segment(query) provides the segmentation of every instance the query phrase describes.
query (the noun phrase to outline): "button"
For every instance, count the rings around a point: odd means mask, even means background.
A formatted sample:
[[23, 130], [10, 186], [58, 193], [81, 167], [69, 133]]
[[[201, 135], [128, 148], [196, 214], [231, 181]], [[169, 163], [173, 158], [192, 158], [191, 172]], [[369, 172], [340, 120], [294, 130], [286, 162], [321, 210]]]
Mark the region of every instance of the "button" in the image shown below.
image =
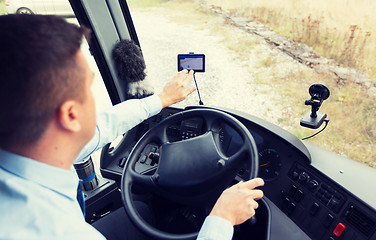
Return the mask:
[[332, 193], [331, 195], [327, 190], [327, 193], [326, 191], [324, 195], [327, 199], [331, 199], [332, 195]]
[[329, 199], [324, 196], [323, 195], [320, 199], [325, 205], [329, 205], [328, 204], [330, 200], [331, 199]]
[[336, 237], [340, 237], [342, 234], [346, 227], [343, 223], [338, 223], [338, 224], [334, 230], [333, 233]]
[[120, 159], [119, 163], [119, 167], [124, 167], [125, 163], [127, 159], [128, 158], [124, 157]]
[[287, 208], [290, 203], [290, 199], [288, 198], [284, 198], [283, 200], [281, 209], [283, 210]]
[[304, 192], [302, 190], [298, 190], [297, 193], [296, 193], [294, 198], [296, 202], [300, 202], [300, 201], [304, 195]]
[[288, 214], [292, 214], [296, 207], [296, 205], [292, 202], [291, 201], [287, 207], [286, 211]]
[[323, 222], [323, 225], [327, 228], [331, 225], [334, 219], [334, 217], [330, 214], [328, 214], [325, 218]]
[[143, 155], [145, 156], [141, 156], [140, 160], [140, 164], [141, 162], [142, 164], [146, 162], [147, 156]]
[[309, 175], [307, 173], [303, 172], [299, 175], [299, 181], [304, 182], [308, 181], [309, 177]]
[[316, 215], [320, 207], [320, 205], [318, 203], [314, 202], [311, 207], [310, 210], [310, 214], [314, 216], [315, 215]]
[[308, 185], [309, 185], [309, 187], [313, 190], [315, 190], [318, 186], [319, 185], [317, 181], [315, 180], [311, 180]]
[[154, 165], [159, 163], [159, 157], [160, 157], [159, 153], [151, 152], [150, 152], [148, 156], [149, 159], [150, 157], [151, 161], [150, 165], [153, 166], [154, 166]]
[[334, 198], [332, 198], [329, 203], [328, 206], [329, 208], [333, 210], [337, 207], [338, 203], [338, 202], [339, 201]]
[[295, 171], [292, 173], [292, 177], [294, 180], [298, 179], [299, 175], [299, 173]]
[[294, 185], [293, 184], [290, 188], [288, 193], [289, 197], [293, 197], [297, 191], [297, 187]]
[[282, 188], [281, 192], [280, 192], [282, 197], [286, 197], [287, 195], [287, 191], [283, 189]]
[[339, 200], [341, 200], [341, 195], [337, 192], [335, 192], [334, 194], [334, 198], [335, 197]]

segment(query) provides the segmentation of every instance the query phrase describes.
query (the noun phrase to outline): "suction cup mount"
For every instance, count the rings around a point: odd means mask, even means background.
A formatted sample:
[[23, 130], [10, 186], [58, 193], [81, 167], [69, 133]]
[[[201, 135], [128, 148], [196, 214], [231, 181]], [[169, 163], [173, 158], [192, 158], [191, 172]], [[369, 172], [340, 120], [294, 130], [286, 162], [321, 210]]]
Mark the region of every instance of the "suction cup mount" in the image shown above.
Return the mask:
[[323, 101], [329, 98], [330, 94], [329, 88], [322, 84], [313, 84], [309, 89], [309, 94], [311, 95], [311, 99], [305, 101], [305, 105], [311, 105], [312, 107], [311, 112], [308, 113], [301, 119], [300, 124], [302, 126], [315, 129], [320, 127], [327, 115], [323, 113], [318, 112], [319, 108], [320, 108]]

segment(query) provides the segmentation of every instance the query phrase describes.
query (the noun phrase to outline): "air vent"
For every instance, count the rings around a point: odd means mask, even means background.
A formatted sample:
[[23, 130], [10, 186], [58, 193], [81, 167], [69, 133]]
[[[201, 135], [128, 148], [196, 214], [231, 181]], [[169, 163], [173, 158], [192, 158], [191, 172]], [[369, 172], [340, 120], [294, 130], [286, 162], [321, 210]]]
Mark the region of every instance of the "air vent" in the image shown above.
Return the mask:
[[368, 237], [372, 234], [375, 229], [376, 224], [374, 220], [373, 220], [364, 213], [357, 207], [351, 204], [350, 204], [345, 214], [345, 219], [352, 225], [362, 233], [366, 236]]

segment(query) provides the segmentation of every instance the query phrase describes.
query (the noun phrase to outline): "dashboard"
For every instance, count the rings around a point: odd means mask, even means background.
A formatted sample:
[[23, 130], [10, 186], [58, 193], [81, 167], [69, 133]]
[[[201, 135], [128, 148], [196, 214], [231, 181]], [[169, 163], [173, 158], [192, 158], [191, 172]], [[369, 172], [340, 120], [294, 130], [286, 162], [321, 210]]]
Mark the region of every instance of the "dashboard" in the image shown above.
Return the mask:
[[[243, 123], [252, 135], [257, 146], [259, 157], [259, 171], [258, 176], [264, 179], [266, 185], [262, 187], [266, 200], [268, 219], [270, 226], [266, 239], [283, 239], [284, 234], [290, 239], [326, 239], [330, 240], [341, 239], [347, 240], [354, 239], [366, 240], [371, 239], [376, 239], [376, 210], [372, 203], [375, 198], [374, 189], [368, 202], [364, 202], [343, 186], [340, 181], [335, 181], [315, 166], [317, 155], [319, 163], [324, 158], [330, 158], [327, 154], [321, 153], [321, 149], [302, 142], [287, 132], [272, 124], [250, 115], [225, 110]], [[145, 121], [127, 133], [119, 145], [126, 146], [120, 149], [109, 145], [105, 147], [106, 155], [102, 151], [101, 164], [101, 171], [103, 176], [120, 182], [123, 167], [133, 147], [140, 138], [151, 128], [167, 117], [184, 110], [173, 108], [166, 108], [159, 114]], [[205, 122], [199, 118], [180, 120], [167, 128], [166, 133], [170, 142], [179, 141], [198, 136], [203, 133]], [[150, 143], [143, 151], [136, 165], [136, 171], [145, 174], [151, 174], [158, 168], [158, 160], [154, 156], [160, 152], [157, 144]], [[231, 127], [223, 125], [219, 134], [219, 139], [223, 154], [230, 155], [241, 145], [241, 138]], [[237, 181], [249, 179], [249, 174], [247, 164], [238, 171], [236, 178]], [[321, 167], [330, 167], [331, 165], [321, 163]]]

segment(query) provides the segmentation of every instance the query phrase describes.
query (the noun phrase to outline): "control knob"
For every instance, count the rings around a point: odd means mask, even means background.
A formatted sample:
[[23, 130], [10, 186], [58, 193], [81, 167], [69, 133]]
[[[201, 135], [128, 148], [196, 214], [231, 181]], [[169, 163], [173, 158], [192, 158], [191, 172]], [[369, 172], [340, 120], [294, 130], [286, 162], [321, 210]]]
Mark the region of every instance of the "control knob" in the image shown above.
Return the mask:
[[299, 179], [298, 177], [299, 181], [303, 182], [307, 182], [309, 180], [309, 176], [306, 172], [302, 172], [301, 174], [300, 172]]
[[314, 190], [318, 187], [319, 183], [315, 180], [311, 180], [311, 182], [310, 180], [308, 184], [311, 189]]

